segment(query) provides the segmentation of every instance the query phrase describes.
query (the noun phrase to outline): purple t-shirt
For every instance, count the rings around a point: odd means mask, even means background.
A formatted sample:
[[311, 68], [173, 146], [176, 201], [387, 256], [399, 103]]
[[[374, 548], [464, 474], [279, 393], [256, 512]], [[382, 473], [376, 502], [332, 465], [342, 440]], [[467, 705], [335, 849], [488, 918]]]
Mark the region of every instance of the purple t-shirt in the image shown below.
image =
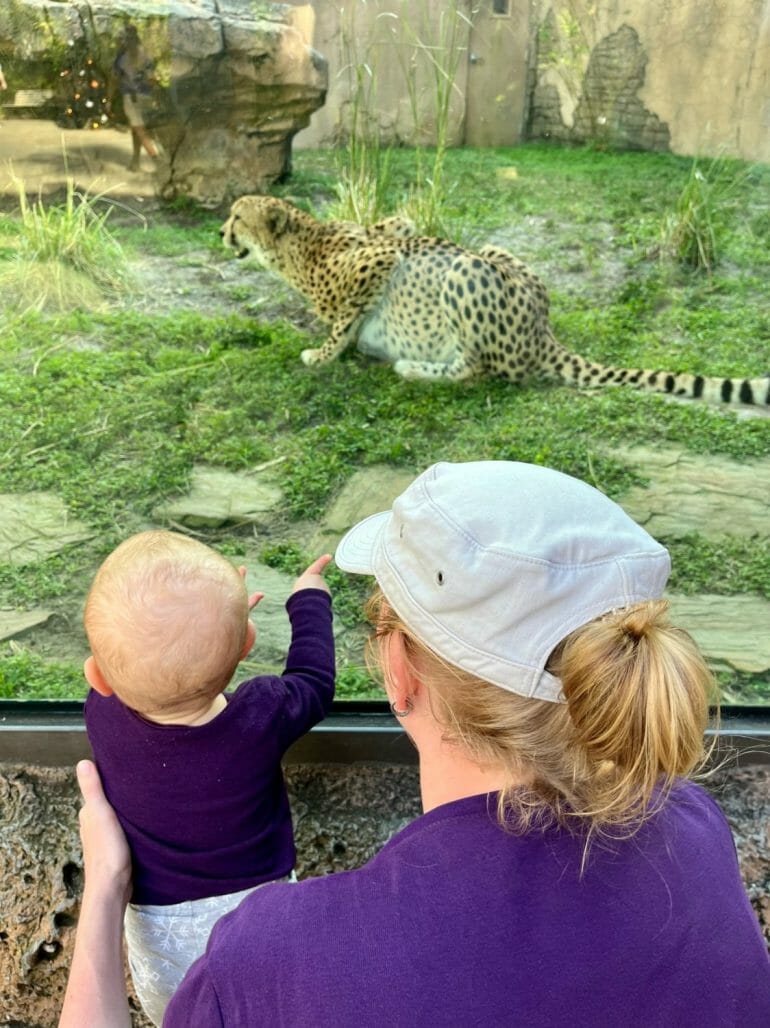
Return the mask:
[[283, 676], [261, 676], [242, 683], [228, 698], [227, 707], [212, 720], [199, 726], [161, 725], [146, 720], [112, 696], [106, 698], [91, 689], [85, 703], [87, 734], [109, 799], [116, 811], [131, 847], [133, 866], [133, 903], [167, 904], [239, 891], [287, 875], [295, 864], [295, 850], [289, 806], [280, 762], [288, 747], [328, 713], [334, 693], [334, 647], [330, 596], [324, 590], [306, 589], [292, 595], [286, 603], [292, 627], [292, 639]]
[[628, 1028], [766, 1028], [770, 1023], [770, 961], [757, 922], [742, 885], [731, 833], [717, 805], [697, 786], [682, 783], [659, 815], [632, 839], [594, 850], [581, 879], [582, 840], [556, 828], [520, 836], [503, 832], [495, 821], [495, 797], [475, 796], [441, 806], [412, 822], [361, 869], [288, 885], [274, 884], [249, 896], [214, 928], [205, 955], [193, 965], [167, 1009], [163, 1028], [237, 1026], [280, 1028], [412, 1028], [419, 1024], [435, 1028]]

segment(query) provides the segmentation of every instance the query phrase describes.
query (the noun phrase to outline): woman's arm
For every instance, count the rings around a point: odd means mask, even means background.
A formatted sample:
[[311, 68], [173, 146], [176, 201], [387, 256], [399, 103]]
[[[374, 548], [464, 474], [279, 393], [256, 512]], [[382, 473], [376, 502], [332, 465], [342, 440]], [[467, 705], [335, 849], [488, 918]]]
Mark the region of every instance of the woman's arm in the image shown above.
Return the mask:
[[78, 783], [84, 800], [80, 813], [80, 831], [84, 854], [85, 883], [70, 974], [58, 1028], [130, 1028], [130, 1018], [125, 987], [122, 938], [123, 917], [130, 892], [130, 854], [125, 837], [115, 814], [104, 795], [96, 766], [90, 761], [81, 761], [77, 766]]

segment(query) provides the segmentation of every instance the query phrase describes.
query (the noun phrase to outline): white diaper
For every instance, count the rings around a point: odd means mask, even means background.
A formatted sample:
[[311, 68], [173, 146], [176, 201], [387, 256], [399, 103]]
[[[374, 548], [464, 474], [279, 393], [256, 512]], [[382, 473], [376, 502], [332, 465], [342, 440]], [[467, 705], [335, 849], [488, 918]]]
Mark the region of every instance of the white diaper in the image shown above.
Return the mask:
[[[203, 898], [171, 905], [128, 905], [124, 922], [129, 964], [136, 993], [148, 1018], [160, 1028], [167, 1005], [192, 963], [204, 953], [210, 933], [218, 919], [239, 905], [244, 898], [257, 889], [273, 883], [269, 882], [237, 893]], [[297, 882], [293, 870], [288, 877], [277, 880], [284, 882]]]

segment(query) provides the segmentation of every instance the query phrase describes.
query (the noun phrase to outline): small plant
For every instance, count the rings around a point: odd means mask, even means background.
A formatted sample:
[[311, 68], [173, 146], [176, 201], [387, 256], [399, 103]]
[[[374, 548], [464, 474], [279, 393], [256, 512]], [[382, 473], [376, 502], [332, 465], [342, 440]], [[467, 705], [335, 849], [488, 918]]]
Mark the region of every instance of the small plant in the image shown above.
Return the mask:
[[38, 310], [99, 309], [126, 293], [131, 285], [123, 249], [109, 231], [106, 224], [113, 208], [96, 209], [104, 199], [103, 193], [92, 195], [76, 190], [73, 180], [68, 178], [64, 204], [46, 206], [41, 198], [30, 204], [23, 182], [15, 180], [19, 196], [20, 226], [13, 258], [0, 267], [0, 289], [7, 305], [17, 311]]
[[703, 171], [694, 161], [688, 180], [678, 198], [673, 212], [664, 217], [661, 227], [660, 255], [673, 259], [684, 266], [699, 271], [712, 272], [719, 260], [721, 241], [733, 211], [738, 181], [725, 159], [717, 158]]
[[85, 690], [82, 674], [79, 668], [61, 662], [48, 662], [12, 641], [0, 647], [0, 699], [16, 699], [32, 697], [65, 698], [81, 696]]

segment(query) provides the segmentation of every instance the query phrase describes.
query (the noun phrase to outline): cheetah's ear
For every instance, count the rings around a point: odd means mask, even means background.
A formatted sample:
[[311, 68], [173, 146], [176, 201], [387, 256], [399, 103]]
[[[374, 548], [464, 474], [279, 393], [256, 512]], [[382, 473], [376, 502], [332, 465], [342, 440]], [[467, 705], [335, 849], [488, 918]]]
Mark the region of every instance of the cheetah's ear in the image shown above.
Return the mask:
[[282, 233], [286, 228], [288, 220], [288, 211], [282, 208], [278, 207], [270, 211], [266, 217], [266, 224], [269, 231], [276, 235]]

